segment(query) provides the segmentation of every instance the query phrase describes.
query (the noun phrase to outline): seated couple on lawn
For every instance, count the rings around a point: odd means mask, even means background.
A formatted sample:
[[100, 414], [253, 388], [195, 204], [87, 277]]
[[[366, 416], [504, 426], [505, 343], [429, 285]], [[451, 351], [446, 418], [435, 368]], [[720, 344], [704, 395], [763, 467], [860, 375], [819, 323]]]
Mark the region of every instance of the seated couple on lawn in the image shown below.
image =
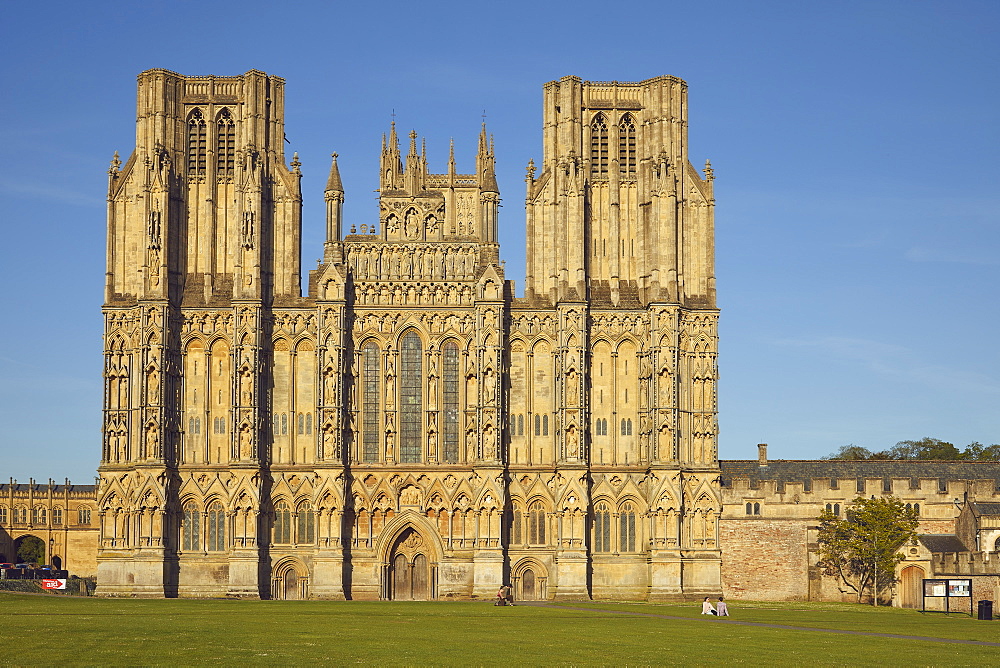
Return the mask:
[[720, 616], [729, 616], [727, 605], [721, 595], [718, 599], [718, 602], [715, 608], [711, 602], [710, 598], [706, 596], [703, 601], [702, 614], [706, 614]]

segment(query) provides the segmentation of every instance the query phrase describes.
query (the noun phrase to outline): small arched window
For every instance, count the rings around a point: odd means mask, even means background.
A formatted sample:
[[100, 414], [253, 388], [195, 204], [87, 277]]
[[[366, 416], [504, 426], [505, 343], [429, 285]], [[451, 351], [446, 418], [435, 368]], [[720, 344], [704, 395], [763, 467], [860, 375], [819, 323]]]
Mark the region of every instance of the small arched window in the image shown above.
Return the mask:
[[28, 524], [28, 509], [23, 506], [18, 506], [14, 508], [13, 515], [13, 522], [19, 524]]
[[542, 435], [546, 436], [549, 435], [549, 417], [546, 413], [542, 417]]
[[634, 176], [636, 172], [637, 159], [636, 156], [636, 130], [634, 122], [631, 116], [627, 114], [623, 116], [619, 125], [619, 165], [622, 175], [627, 176]]
[[631, 503], [627, 503], [622, 506], [620, 514], [620, 531], [619, 536], [620, 552], [634, 552], [636, 548], [636, 514], [634, 508]]
[[305, 435], [305, 417], [304, 413], [298, 413], [298, 435]]
[[273, 530], [273, 542], [277, 544], [289, 544], [292, 542], [291, 537], [292, 521], [290, 508], [287, 503], [283, 501], [279, 501], [275, 506], [274, 512], [275, 514]]
[[52, 509], [52, 524], [54, 525], [61, 526], [63, 523], [63, 508], [57, 506]]
[[188, 176], [200, 181], [205, 176], [207, 156], [207, 133], [205, 120], [202, 113], [199, 109], [195, 109], [189, 116], [188, 121]]
[[306, 414], [305, 425], [306, 434], [311, 435], [313, 430], [312, 421], [312, 416], [311, 412]]
[[299, 505], [297, 509], [297, 529], [296, 542], [300, 544], [313, 544], [315, 541], [315, 516], [309, 503], [306, 502]]
[[534, 545], [544, 545], [546, 540], [544, 507], [540, 501], [536, 501], [529, 506], [528, 519], [528, 543]]
[[88, 506], [81, 506], [78, 510], [78, 524], [83, 525], [91, 525], [91, 508]]
[[226, 551], [226, 515], [222, 504], [216, 501], [209, 506], [208, 515], [208, 551]]
[[604, 116], [599, 113], [593, 120], [591, 124], [591, 175], [598, 177], [606, 177], [608, 170], [608, 152], [609, 148], [608, 129]]
[[541, 417], [539, 414], [535, 414], [534, 419], [534, 434], [537, 436], [541, 435]]
[[602, 502], [595, 507], [594, 534], [594, 552], [611, 552], [611, 515], [608, 507], [606, 503]]
[[183, 507], [182, 532], [182, 551], [197, 551], [201, 549], [201, 529], [200, 525], [201, 513], [197, 506], [194, 502], [188, 502]]
[[522, 436], [524, 435], [524, 414], [517, 414], [517, 435]]
[[833, 509], [834, 516], [835, 515], [839, 517], [840, 513], [840, 505], [839, 503], [835, 503]]
[[755, 502], [753, 506], [753, 514], [756, 515], [760, 515], [761, 513], [761, 507], [759, 502]]
[[281, 413], [281, 435], [288, 435], [288, 413]]

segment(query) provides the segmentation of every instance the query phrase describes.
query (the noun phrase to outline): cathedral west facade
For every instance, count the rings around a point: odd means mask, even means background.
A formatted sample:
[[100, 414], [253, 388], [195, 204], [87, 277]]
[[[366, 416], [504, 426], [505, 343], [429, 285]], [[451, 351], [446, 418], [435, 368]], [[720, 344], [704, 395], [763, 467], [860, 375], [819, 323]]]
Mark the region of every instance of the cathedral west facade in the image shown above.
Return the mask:
[[152, 69], [139, 75], [136, 149], [123, 164], [116, 155], [109, 172], [105, 336], [103, 451], [100, 465], [98, 579], [100, 595], [388, 599], [488, 598], [506, 581], [519, 599], [687, 597], [721, 591], [720, 472], [716, 444], [716, 323], [712, 174], [699, 172], [688, 162], [686, 83], [666, 76], [635, 83], [587, 82], [569, 76], [544, 86], [543, 160], [527, 169], [527, 273], [524, 297], [516, 297], [499, 258], [493, 140], [482, 129], [473, 173], [458, 173], [453, 150], [445, 173], [432, 173], [414, 132], [400, 142], [394, 125], [382, 144], [378, 214], [364, 220], [342, 221], [343, 190], [335, 154], [325, 191], [326, 235], [321, 262], [301, 294], [301, 175], [298, 157], [285, 161], [283, 80], [254, 70], [235, 77], [192, 77]]

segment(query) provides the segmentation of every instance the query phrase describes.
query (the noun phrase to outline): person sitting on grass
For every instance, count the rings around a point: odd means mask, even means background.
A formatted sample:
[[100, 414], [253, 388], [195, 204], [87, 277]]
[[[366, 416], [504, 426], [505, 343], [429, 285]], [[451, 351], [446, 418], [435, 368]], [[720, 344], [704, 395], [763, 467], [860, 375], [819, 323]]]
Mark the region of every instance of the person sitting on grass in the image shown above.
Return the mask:
[[716, 612], [717, 616], [729, 616], [728, 609], [727, 605], [722, 596], [719, 596], [716, 608]]
[[703, 599], [702, 613], [703, 615], [707, 614], [716, 616], [717, 612], [710, 601], [709, 597], [707, 596]]

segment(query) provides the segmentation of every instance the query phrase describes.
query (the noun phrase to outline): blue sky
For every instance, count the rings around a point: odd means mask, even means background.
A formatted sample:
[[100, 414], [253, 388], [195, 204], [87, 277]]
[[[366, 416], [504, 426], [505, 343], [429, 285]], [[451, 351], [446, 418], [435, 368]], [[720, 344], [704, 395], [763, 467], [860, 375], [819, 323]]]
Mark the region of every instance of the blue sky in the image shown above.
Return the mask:
[[426, 135], [432, 171], [444, 170], [448, 138], [455, 137], [459, 170], [471, 168], [482, 112], [496, 138], [501, 195], [501, 242], [508, 275], [523, 289], [524, 253], [523, 175], [528, 158], [540, 158], [541, 85], [569, 73], [591, 80], [633, 81], [668, 73], [690, 82], [690, 159], [699, 166], [710, 157], [716, 172], [717, 268], [721, 322], [720, 453], [723, 458], [754, 458], [757, 442], [768, 442], [774, 458], [816, 458], [850, 442], [879, 450], [900, 440], [932, 436], [958, 444], [1000, 442], [997, 270], [1000, 263], [998, 112], [1000, 101], [1000, 4], [994, 1], [680, 2], [332, 3], [223, 2], [174, 0], [157, 3], [11, 3], [5, 10], [4, 58], [0, 62], [0, 197], [2, 202], [0, 370], [0, 480], [56, 477], [87, 483], [96, 468], [99, 451], [106, 169], [114, 150], [126, 157], [134, 145], [135, 75], [154, 66], [189, 74], [236, 75], [254, 67], [287, 79], [286, 134], [303, 162], [305, 196], [303, 262], [307, 269], [321, 253], [324, 182], [331, 151], [341, 154], [347, 224], [373, 221], [379, 143], [394, 110], [401, 129]]

